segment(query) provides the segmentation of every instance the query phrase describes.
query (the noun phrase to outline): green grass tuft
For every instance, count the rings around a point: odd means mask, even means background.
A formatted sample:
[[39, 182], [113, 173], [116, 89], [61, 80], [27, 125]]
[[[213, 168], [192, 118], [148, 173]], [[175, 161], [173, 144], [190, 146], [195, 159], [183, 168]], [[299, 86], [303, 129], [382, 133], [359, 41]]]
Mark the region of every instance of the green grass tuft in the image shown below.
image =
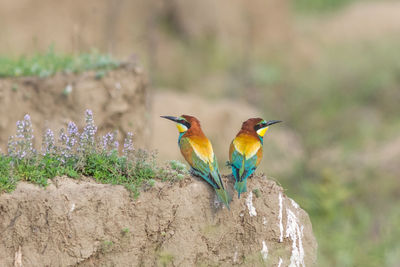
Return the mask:
[[183, 163], [177, 160], [173, 160], [168, 162], [168, 163], [164, 168], [160, 169], [160, 176], [163, 177], [163, 180], [168, 180], [173, 182], [183, 180], [189, 173], [187, 166]]
[[147, 152], [141, 152], [140, 158], [130, 159], [119, 155], [116, 152], [110, 155], [103, 153], [93, 153], [88, 155], [81, 161], [72, 159], [65, 163], [61, 162], [56, 156], [47, 155], [42, 157], [38, 156], [29, 160], [16, 160], [9, 156], [4, 155], [0, 156], [0, 192], [10, 192], [15, 189], [17, 181], [28, 181], [44, 187], [47, 186], [48, 180], [58, 176], [67, 176], [73, 178], [78, 178], [82, 175], [92, 177], [98, 182], [106, 184], [123, 185], [136, 196], [138, 195], [142, 185], [145, 183], [150, 186], [154, 185], [156, 176], [161, 173], [160, 168], [158, 168]]
[[44, 53], [37, 53], [31, 56], [23, 56], [16, 58], [11, 58], [7, 56], [0, 56], [0, 77], [11, 77], [30, 76], [47, 77], [53, 75], [57, 72], [77, 73], [89, 70], [96, 70], [96, 78], [101, 79], [105, 75], [107, 71], [118, 67], [121, 64], [108, 55], [100, 54], [99, 52], [93, 51], [89, 53], [83, 53], [76, 55], [69, 55], [57, 53], [54, 50], [52, 46]]

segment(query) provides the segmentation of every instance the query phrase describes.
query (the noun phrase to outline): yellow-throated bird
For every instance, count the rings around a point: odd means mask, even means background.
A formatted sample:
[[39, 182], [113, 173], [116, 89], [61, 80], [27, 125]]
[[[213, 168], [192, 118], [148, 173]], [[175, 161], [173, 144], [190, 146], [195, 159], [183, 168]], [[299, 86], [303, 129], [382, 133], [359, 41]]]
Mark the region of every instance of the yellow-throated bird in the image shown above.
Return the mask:
[[278, 120], [274, 120], [266, 121], [260, 118], [251, 118], [244, 122], [239, 132], [233, 140], [230, 146], [229, 153], [229, 160], [228, 165], [231, 166], [233, 175], [236, 181], [234, 187], [237, 190], [239, 199], [242, 192], [247, 192], [247, 179], [255, 170], [261, 161], [263, 154], [263, 138], [270, 125], [281, 122]]
[[203, 178], [205, 180], [214, 188], [220, 200], [229, 208], [230, 197], [227, 191], [225, 190], [224, 185], [219, 172], [218, 165], [211, 143], [202, 131], [199, 120], [193, 116], [185, 115], [180, 116], [182, 117], [164, 116], [160, 117], [171, 120], [175, 122], [179, 132], [178, 144], [182, 154], [191, 167], [192, 173]]

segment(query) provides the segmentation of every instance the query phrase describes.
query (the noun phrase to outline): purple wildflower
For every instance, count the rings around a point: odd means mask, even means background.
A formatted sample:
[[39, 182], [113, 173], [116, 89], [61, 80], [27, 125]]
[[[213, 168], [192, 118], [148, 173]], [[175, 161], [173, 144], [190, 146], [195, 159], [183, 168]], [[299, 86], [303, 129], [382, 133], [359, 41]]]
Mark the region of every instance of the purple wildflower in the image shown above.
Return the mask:
[[62, 162], [64, 163], [67, 158], [71, 157], [71, 149], [68, 144], [69, 144], [70, 140], [68, 135], [66, 134], [64, 129], [62, 128], [60, 131], [58, 141], [60, 144], [58, 148], [58, 159]]
[[84, 134], [85, 132], [91, 144], [94, 144], [95, 137], [96, 131], [97, 133], [97, 128], [94, 123], [94, 121], [93, 114], [91, 110], [87, 109], [86, 112], [85, 116], [86, 120], [86, 125], [84, 128]]
[[95, 149], [95, 135], [97, 131], [97, 128], [94, 123], [93, 115], [92, 111], [88, 109], [86, 112], [85, 116], [86, 120], [86, 124], [81, 135], [80, 134], [79, 145], [79, 151], [85, 153], [90, 153], [94, 151]]
[[69, 148], [71, 151], [77, 142], [78, 136], [79, 138], [79, 133], [78, 128], [74, 122], [69, 122], [68, 125], [67, 130], [69, 139], [67, 143], [66, 143]]
[[17, 128], [17, 132], [15, 136], [10, 136], [8, 144], [8, 151], [9, 155], [18, 159], [27, 159], [31, 158], [36, 155], [36, 151], [33, 147], [33, 138], [34, 140], [32, 125], [30, 115], [26, 114], [23, 120], [17, 122], [16, 124]]
[[15, 138], [14, 136], [10, 136], [8, 140], [8, 143], [7, 147], [8, 151], [8, 155], [12, 157], [16, 157], [17, 153], [17, 141], [16, 143]]
[[123, 154], [126, 157], [130, 157], [133, 153], [135, 149], [134, 150], [133, 141], [133, 133], [129, 132], [128, 131], [127, 136], [124, 141]]
[[113, 145], [113, 149], [117, 151], [118, 151], [119, 146], [119, 142], [116, 140], [115, 140]]
[[55, 144], [55, 140], [53, 131], [51, 129], [47, 129], [43, 137], [42, 148], [42, 154], [45, 155], [49, 155], [54, 154], [56, 149]]
[[103, 152], [108, 152], [109, 150], [110, 145], [113, 141], [114, 137], [112, 133], [111, 134], [110, 132], [105, 135], [104, 135], [102, 139], [103, 139], [102, 146]]
[[113, 138], [113, 136], [110, 132], [108, 133], [102, 137], [102, 147], [103, 151], [107, 151], [107, 150], [109, 146], [110, 142], [112, 142]]
[[110, 133], [110, 132], [103, 136], [102, 141], [102, 149], [103, 153], [110, 154], [114, 152], [114, 151], [118, 151], [119, 144], [116, 138], [117, 133], [116, 132]]

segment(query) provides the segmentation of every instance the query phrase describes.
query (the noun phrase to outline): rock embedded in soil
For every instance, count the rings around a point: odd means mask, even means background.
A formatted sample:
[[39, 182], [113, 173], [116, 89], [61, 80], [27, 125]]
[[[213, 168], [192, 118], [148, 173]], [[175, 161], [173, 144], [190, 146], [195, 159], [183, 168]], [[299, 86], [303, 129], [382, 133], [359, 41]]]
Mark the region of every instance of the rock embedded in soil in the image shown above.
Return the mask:
[[[282, 188], [264, 176], [256, 176], [249, 180], [249, 190], [258, 189], [257, 194], [251, 192], [245, 193], [239, 200], [234, 194], [230, 210], [223, 207], [216, 202], [213, 190], [204, 182], [195, 178], [189, 178], [174, 184], [158, 182], [150, 189], [142, 193], [136, 200], [131, 197], [128, 191], [121, 186], [98, 184], [89, 180], [75, 180], [63, 177], [54, 179], [46, 189], [21, 181], [14, 192], [0, 194], [0, 266], [14, 266], [15, 261], [21, 261], [24, 266], [205, 266], [213, 265], [224, 266], [240, 265], [255, 266], [286, 266], [314, 266], [316, 258], [317, 246], [308, 215], [292, 200], [285, 195]], [[232, 190], [233, 183], [225, 177], [228, 189]]]

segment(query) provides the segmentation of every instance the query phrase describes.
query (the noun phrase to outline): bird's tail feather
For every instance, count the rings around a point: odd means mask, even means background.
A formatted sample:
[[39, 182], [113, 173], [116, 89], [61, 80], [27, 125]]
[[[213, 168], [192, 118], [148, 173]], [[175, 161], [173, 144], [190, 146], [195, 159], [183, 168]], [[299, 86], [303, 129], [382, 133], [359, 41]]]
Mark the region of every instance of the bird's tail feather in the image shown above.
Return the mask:
[[215, 188], [217, 194], [219, 198], [225, 205], [230, 210], [229, 203], [231, 200], [231, 198], [228, 192], [225, 190], [223, 182], [220, 174], [218, 170], [219, 169], [214, 170], [210, 175], [213, 179], [215, 182], [217, 186]]
[[240, 198], [240, 194], [244, 192], [247, 192], [247, 179], [240, 181], [236, 181], [234, 187], [235, 189], [238, 193], [238, 198]]
[[239, 175], [241, 181], [242, 180], [245, 170], [245, 156], [244, 154], [241, 167], [239, 171]]
[[225, 206], [229, 209], [230, 209], [229, 203], [231, 200], [231, 198], [229, 194], [225, 189], [221, 188], [219, 189], [215, 189], [216, 193], [218, 196], [221, 202], [224, 203]]

